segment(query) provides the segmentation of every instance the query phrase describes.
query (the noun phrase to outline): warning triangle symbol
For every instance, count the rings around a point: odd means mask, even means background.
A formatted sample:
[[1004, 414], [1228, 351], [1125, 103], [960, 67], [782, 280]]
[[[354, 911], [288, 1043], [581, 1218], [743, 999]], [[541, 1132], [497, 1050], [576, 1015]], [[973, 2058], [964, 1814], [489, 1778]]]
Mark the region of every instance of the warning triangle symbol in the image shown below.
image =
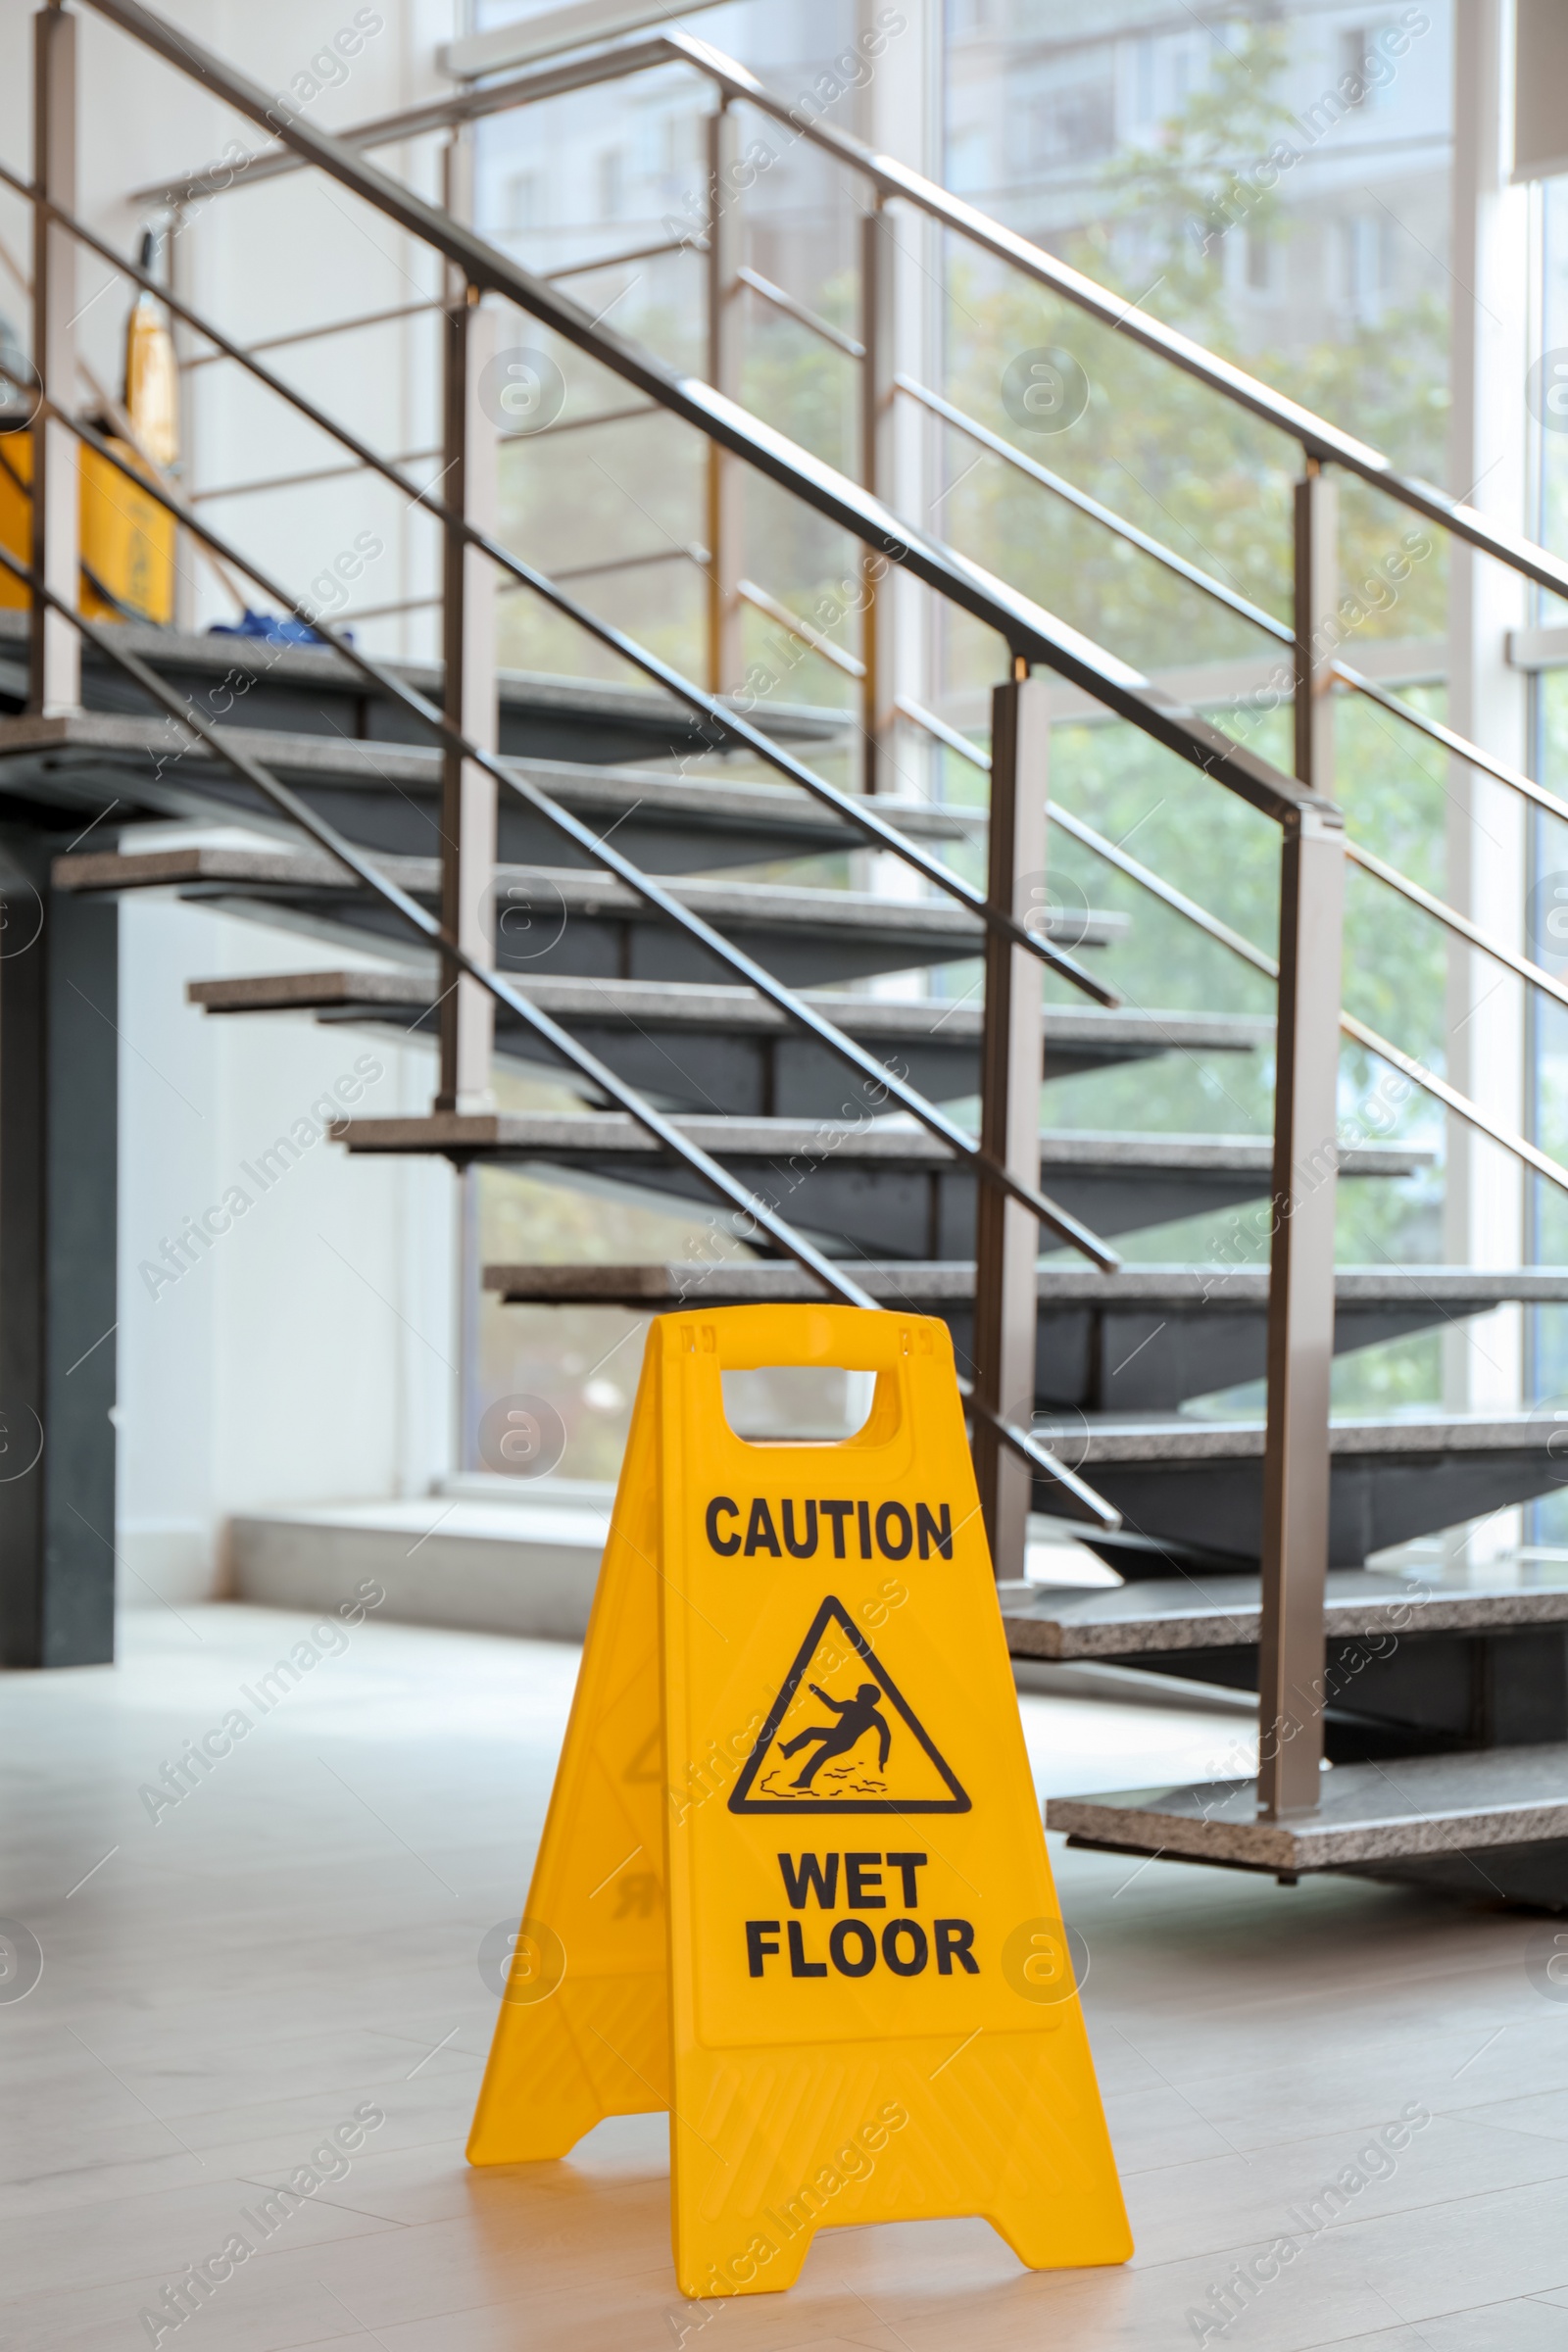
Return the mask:
[[971, 1800], [869, 1644], [837, 1598], [825, 1597], [798, 1651], [728, 1802], [732, 1812], [758, 1814], [965, 1813]]

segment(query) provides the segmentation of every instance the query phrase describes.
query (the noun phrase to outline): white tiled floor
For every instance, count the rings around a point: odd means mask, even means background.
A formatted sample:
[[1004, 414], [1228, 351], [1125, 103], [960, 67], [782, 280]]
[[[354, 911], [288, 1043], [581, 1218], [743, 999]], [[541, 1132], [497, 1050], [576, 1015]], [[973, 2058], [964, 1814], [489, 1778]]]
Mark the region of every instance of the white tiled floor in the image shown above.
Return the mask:
[[[1536, 1988], [1544, 1925], [1352, 1882], [1279, 1887], [1242, 1876], [1058, 1852], [1064, 1904], [1092, 1952], [1086, 2005], [1140, 2250], [1126, 2272], [1029, 2276], [979, 2222], [823, 2232], [788, 2296], [684, 2305], [671, 2278], [662, 2119], [606, 2124], [564, 2164], [475, 2175], [461, 2155], [494, 2006], [476, 1968], [480, 1936], [518, 1912], [577, 1665], [570, 1648], [368, 1622], [155, 1826], [137, 1789], [294, 1642], [307, 1621], [239, 1607], [128, 1617], [120, 1669], [0, 1679], [0, 1908], [38, 1937], [44, 1975], [25, 1999], [0, 2002], [0, 2340], [9, 2352], [120, 2352], [152, 2340], [141, 2314], [366, 2100], [387, 2115], [343, 2178], [322, 2187], [165, 2343], [237, 2352], [377, 2343], [388, 2352], [605, 2352], [862, 2346], [869, 2352], [1104, 2352], [1200, 2341], [1193, 2317], [1239, 2261], [1295, 2231], [1298, 2255], [1212, 2342], [1270, 2352], [1568, 2352], [1568, 2008]], [[1038, 1696], [1021, 1702], [1041, 1789], [1108, 1787], [1204, 1771], [1235, 1741], [1236, 1720]], [[1315, 2235], [1293, 2219], [1352, 2164], [1373, 2131], [1413, 2105], [1431, 2113], [1396, 2164]]]

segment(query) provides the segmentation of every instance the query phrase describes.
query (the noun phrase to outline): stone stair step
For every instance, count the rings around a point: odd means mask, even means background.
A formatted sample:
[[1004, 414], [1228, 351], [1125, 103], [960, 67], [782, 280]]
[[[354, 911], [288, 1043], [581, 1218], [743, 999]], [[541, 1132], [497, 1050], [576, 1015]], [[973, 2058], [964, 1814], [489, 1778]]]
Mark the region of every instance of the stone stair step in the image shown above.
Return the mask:
[[[258, 640], [128, 624], [117, 627], [116, 638], [182, 694], [189, 693], [204, 713], [220, 718], [240, 700], [269, 726], [375, 741], [428, 743], [428, 738], [408, 714], [329, 647], [280, 647]], [[711, 748], [707, 723], [658, 688], [502, 670], [498, 677], [499, 748], [550, 759], [611, 762], [694, 756]], [[834, 743], [846, 732], [847, 714], [832, 709], [768, 703], [766, 729], [782, 743], [807, 748]], [[130, 680], [88, 645], [83, 648], [83, 695], [89, 710], [139, 713], [144, 704]], [[24, 611], [0, 612], [0, 655], [24, 673], [18, 689], [24, 696], [28, 619]], [[443, 674], [439, 663], [384, 662], [380, 665], [435, 703], [441, 699]]]
[[1568, 1742], [1552, 1741], [1464, 1753], [1404, 1757], [1393, 1773], [1376, 1763], [1340, 1765], [1324, 1775], [1318, 1809], [1276, 1821], [1258, 1817], [1256, 1782], [1244, 1779], [1049, 1798], [1046, 1827], [1067, 1835], [1069, 1843], [1128, 1853], [1233, 1866], [1291, 1878], [1316, 1871], [1348, 1871], [1365, 1877], [1424, 1881], [1480, 1895], [1561, 1908], [1568, 1900]]
[[[512, 763], [593, 829], [609, 835], [644, 870], [664, 875], [816, 856], [860, 847], [859, 838], [828, 808], [798, 788], [717, 775], [684, 776], [518, 755]], [[291, 843], [298, 838], [270, 806], [201, 742], [184, 749], [164, 717], [88, 711], [57, 717], [0, 719], [0, 791], [76, 809], [118, 798], [120, 822], [139, 812], [274, 830]], [[237, 749], [261, 760], [350, 841], [382, 857], [437, 858], [440, 845], [441, 753], [428, 743], [368, 741], [337, 733], [268, 729], [236, 724], [222, 727]], [[499, 800], [499, 854], [511, 862], [587, 868], [590, 860], [519, 800], [504, 791]], [[923, 802], [878, 798], [878, 813], [927, 847], [974, 838], [975, 818]]]
[[[667, 1109], [720, 1109], [728, 1115], [815, 1117], [836, 1115], [858, 1083], [839, 1060], [793, 1028], [776, 1008], [747, 989], [691, 983], [595, 981], [518, 976], [518, 986], [622, 1076]], [[1197, 1054], [1246, 1053], [1272, 1044], [1273, 1021], [1265, 1016], [1126, 1011], [1076, 1003], [1048, 1007], [1044, 1017], [1043, 1078], [1062, 1077], [1176, 1052]], [[978, 1092], [982, 1007], [934, 998], [901, 1001], [816, 992], [807, 1000], [840, 1028], [900, 1068], [933, 1102], [953, 1101]], [[429, 1026], [438, 986], [432, 967], [245, 976], [188, 983], [187, 998], [210, 1013], [223, 1015], [310, 1010], [326, 1021], [370, 1021], [406, 1028]], [[498, 1051], [555, 1070], [555, 1059], [523, 1022], [497, 1006]]]
[[[975, 1178], [910, 1120], [810, 1121], [696, 1117], [674, 1123], [811, 1231], [836, 1236], [855, 1253], [927, 1260], [963, 1257], [973, 1246]], [[1106, 1236], [1265, 1197], [1271, 1173], [1267, 1139], [1053, 1132], [1041, 1136], [1041, 1184], [1053, 1199]], [[710, 1197], [691, 1170], [673, 1160], [624, 1113], [500, 1113], [479, 1117], [449, 1115], [344, 1123], [337, 1138], [359, 1152], [436, 1152], [460, 1161], [487, 1159], [547, 1164], [579, 1181], [625, 1183], [706, 1202]], [[1405, 1178], [1430, 1163], [1430, 1152], [1379, 1144], [1345, 1152], [1340, 1168], [1348, 1177]]]
[[[1568, 1738], [1568, 1585], [1523, 1588], [1480, 1575], [1462, 1588], [1430, 1585], [1414, 1577], [1337, 1569], [1328, 1574], [1324, 1615], [1325, 1749], [1336, 1763]], [[1093, 1590], [1008, 1583], [998, 1589], [1011, 1654], [1067, 1668], [1116, 1668], [1241, 1692], [1257, 1690], [1261, 1619], [1261, 1579], [1202, 1571], [1178, 1579]]]
[[[983, 929], [977, 919], [947, 897], [907, 901], [867, 893], [708, 878], [665, 879], [671, 894], [794, 987], [962, 960], [978, 954]], [[724, 980], [728, 969], [613, 877], [585, 868], [503, 865], [497, 869], [498, 957], [503, 969], [662, 981]], [[402, 947], [410, 940], [404, 924], [324, 852], [189, 847], [146, 854], [79, 853], [54, 860], [55, 887], [96, 894], [172, 888], [183, 898], [280, 922], [303, 919], [315, 933], [330, 922], [362, 946]], [[1079, 948], [1106, 945], [1129, 928], [1124, 914], [1054, 915], [1047, 930]], [[384, 877], [433, 906], [440, 887], [436, 859], [387, 857], [375, 860]]]
[[[1204, 1267], [1131, 1265], [1112, 1275], [1046, 1261], [1037, 1266], [1036, 1410], [1071, 1405], [1090, 1411], [1173, 1411], [1184, 1402], [1262, 1377], [1265, 1366], [1268, 1274], [1264, 1266], [1230, 1272]], [[493, 1265], [485, 1269], [484, 1286], [514, 1304], [608, 1303], [661, 1312], [687, 1305], [800, 1301], [822, 1296], [809, 1277], [789, 1262], [756, 1261], [656, 1265]], [[1345, 1354], [1520, 1300], [1568, 1304], [1568, 1271], [1342, 1267], [1336, 1277], [1335, 1351]], [[948, 1323], [961, 1371], [972, 1371], [974, 1270], [972, 1261], [858, 1263], [855, 1277], [870, 1294], [889, 1304], [939, 1315]]]
[[[1185, 1674], [1195, 1673], [1189, 1653], [1257, 1646], [1261, 1617], [1261, 1579], [1256, 1576], [1207, 1575], [1108, 1587], [1004, 1585], [999, 1591], [1011, 1654], [1059, 1662], [1169, 1659]], [[1436, 1588], [1411, 1577], [1361, 1570], [1333, 1570], [1328, 1576], [1324, 1619], [1326, 1638], [1341, 1642], [1392, 1632], [1402, 1638], [1506, 1629], [1568, 1626], [1568, 1585], [1531, 1588], [1500, 1584]]]
[[[1122, 1513], [1131, 1543], [1086, 1529], [1082, 1539], [1127, 1576], [1145, 1579], [1186, 1569], [1194, 1557], [1245, 1573], [1256, 1564], [1260, 1547], [1264, 1433], [1262, 1421], [1208, 1421], [1196, 1416], [1092, 1419], [1080, 1412], [1055, 1423], [1038, 1422], [1035, 1431]], [[1350, 1568], [1397, 1544], [1550, 1493], [1568, 1478], [1563, 1424], [1546, 1411], [1334, 1421], [1331, 1425], [1329, 1566]], [[1035, 1508], [1060, 1511], [1040, 1481]]]

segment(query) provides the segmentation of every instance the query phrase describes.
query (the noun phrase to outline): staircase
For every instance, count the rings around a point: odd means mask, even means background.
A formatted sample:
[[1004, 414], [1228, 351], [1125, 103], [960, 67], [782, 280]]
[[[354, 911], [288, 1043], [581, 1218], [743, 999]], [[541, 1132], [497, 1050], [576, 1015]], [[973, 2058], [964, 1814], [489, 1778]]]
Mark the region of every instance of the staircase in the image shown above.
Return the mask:
[[[1347, 839], [1332, 797], [1334, 702], [1361, 694], [1416, 734], [1566, 817], [1550, 795], [1325, 651], [1320, 620], [1333, 607], [1336, 469], [1560, 595], [1568, 570], [1193, 345], [900, 167], [818, 123], [807, 133], [871, 190], [862, 270], [863, 480], [851, 483], [755, 420], [735, 398], [724, 272], [741, 267], [733, 210], [710, 223], [710, 380], [679, 374], [612, 333], [364, 159], [364, 145], [291, 124], [274, 167], [319, 169], [446, 258], [446, 504], [418, 492], [446, 531], [444, 670], [373, 662], [321, 623], [322, 646], [282, 649], [75, 620], [74, 564], [39, 529], [26, 612], [0, 619], [0, 782], [8, 821], [54, 854], [30, 869], [62, 935], [149, 890], [300, 928], [323, 944], [321, 969], [192, 985], [206, 1014], [440, 1030], [441, 1088], [427, 1117], [346, 1120], [338, 1137], [352, 1154], [427, 1153], [722, 1204], [764, 1254], [743, 1265], [489, 1266], [485, 1286], [514, 1304], [665, 1306], [830, 1297], [942, 1316], [954, 1334], [1009, 1642], [1019, 1657], [1116, 1664], [1260, 1694], [1260, 1758], [1206, 1788], [1052, 1800], [1047, 1819], [1080, 1842], [1270, 1871], [1363, 1870], [1568, 1904], [1568, 1593], [1423, 1584], [1365, 1566], [1370, 1556], [1555, 1490], [1560, 1430], [1544, 1415], [1330, 1420], [1330, 1359], [1518, 1302], [1568, 1302], [1568, 1271], [1334, 1266], [1335, 1185], [1407, 1179], [1429, 1156], [1395, 1144], [1337, 1145], [1336, 1080], [1342, 1032], [1561, 1190], [1568, 1172], [1340, 1004], [1341, 906], [1346, 857], [1533, 987], [1568, 1004], [1562, 985]], [[1296, 773], [1289, 777], [890, 506], [883, 415], [895, 395], [933, 398], [892, 369], [884, 234], [898, 207], [922, 216], [1103, 322], [1297, 442], [1295, 619], [1289, 627], [1099, 507], [1094, 519], [1287, 648], [1296, 682]], [[708, 682], [700, 686], [619, 635], [498, 540], [470, 392], [489, 314], [466, 292], [505, 298], [706, 436], [715, 588]], [[1196, 932], [1278, 983], [1278, 1019], [1125, 1005], [1095, 962], [1128, 928], [1120, 912], [1040, 919], [1027, 885], [1046, 865], [1051, 671], [1279, 825], [1280, 949], [1270, 956], [1062, 810], [1056, 820]], [[734, 681], [734, 481], [748, 465], [867, 549], [858, 791], [828, 783], [843, 714], [768, 704], [765, 727], [721, 687]], [[1180, 1052], [1205, 1061], [1273, 1051], [1279, 1063], [1273, 1139], [1042, 1129], [1040, 1083]], [[889, 691], [890, 565], [995, 631], [1005, 653], [988, 747]], [[497, 671], [475, 569], [488, 564], [633, 662], [648, 684], [618, 691]], [[45, 152], [38, 162], [44, 414], [35, 480], [42, 512], [80, 442], [63, 327], [74, 200]], [[704, 43], [673, 33], [580, 59], [574, 86], [678, 62], [711, 86], [713, 184], [743, 105], [783, 120], [783, 103]], [[1269, 1268], [1122, 1263], [1111, 1244], [1200, 1213], [1274, 1202]], [[884, 791], [894, 730], [916, 726], [991, 777], [985, 812]], [[1031, 1510], [1070, 1524], [1124, 1579], [1095, 1592], [1028, 1585], [1023, 1541]], [[99, 14], [260, 122], [261, 94], [133, 0], [90, 0]], [[270, 833], [275, 848], [64, 846], [110, 803], [116, 832], [170, 815]], [[919, 896], [735, 873], [855, 852], [901, 862]], [[489, 1094], [494, 1056], [566, 1079], [580, 1109], [508, 1112]], [[983, 961], [986, 988], [966, 1001], [868, 995], [865, 982]], [[288, 608], [295, 597], [164, 490], [190, 534]], [[70, 101], [69, 17], [40, 19], [40, 74]], [[526, 75], [450, 101], [448, 123], [539, 94]], [[1217, 1418], [1195, 1403], [1263, 1381], [1267, 1407]], [[243, 725], [211, 717], [214, 680], [244, 671]], [[332, 425], [359, 461], [401, 482], [396, 466]], [[333, 967], [333, 944], [383, 958], [373, 969]]]

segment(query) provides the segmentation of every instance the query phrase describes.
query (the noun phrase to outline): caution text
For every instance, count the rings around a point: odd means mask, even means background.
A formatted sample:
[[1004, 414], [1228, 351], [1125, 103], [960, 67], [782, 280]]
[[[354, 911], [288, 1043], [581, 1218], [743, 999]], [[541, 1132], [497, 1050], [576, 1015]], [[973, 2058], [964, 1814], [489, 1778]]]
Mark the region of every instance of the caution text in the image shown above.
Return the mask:
[[709, 1544], [720, 1556], [814, 1558], [819, 1550], [841, 1561], [849, 1558], [905, 1560], [914, 1551], [920, 1559], [953, 1557], [952, 1509], [947, 1502], [935, 1508], [918, 1500], [910, 1511], [903, 1502], [844, 1498], [769, 1501], [759, 1496], [744, 1506], [728, 1495], [717, 1495], [707, 1504], [705, 1522]]

